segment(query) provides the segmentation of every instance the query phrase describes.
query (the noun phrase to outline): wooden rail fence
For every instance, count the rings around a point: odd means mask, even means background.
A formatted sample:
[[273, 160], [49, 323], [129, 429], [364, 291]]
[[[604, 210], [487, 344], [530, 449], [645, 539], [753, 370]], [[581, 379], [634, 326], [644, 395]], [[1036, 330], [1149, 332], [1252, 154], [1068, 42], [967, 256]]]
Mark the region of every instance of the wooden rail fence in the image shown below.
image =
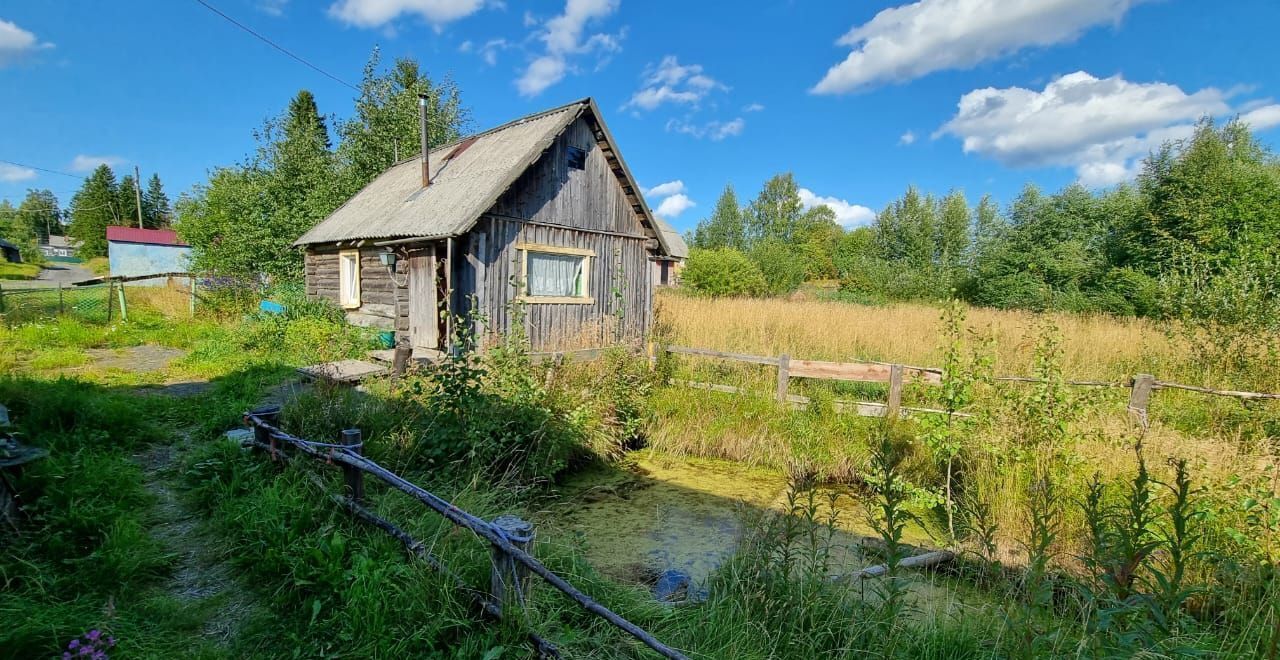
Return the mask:
[[[342, 469], [345, 495], [330, 497], [356, 517], [385, 531], [402, 542], [411, 553], [424, 560], [435, 570], [449, 577], [486, 615], [501, 619], [505, 603], [522, 604], [530, 586], [530, 576], [535, 575], [566, 595], [581, 607], [627, 633], [663, 657], [684, 660], [684, 655], [659, 641], [647, 632], [592, 599], [538, 561], [531, 553], [534, 530], [531, 524], [509, 514], [488, 522], [459, 508], [363, 456], [361, 431], [357, 429], [343, 430], [338, 442], [328, 443], [306, 440], [284, 432], [277, 427], [280, 410], [274, 406], [245, 413], [244, 420], [253, 430], [254, 437], [245, 441], [246, 445], [268, 452], [273, 460], [286, 461], [293, 459], [283, 451], [290, 447], [323, 464], [336, 465]], [[468, 587], [418, 540], [396, 525], [364, 508], [365, 492], [363, 478], [366, 473], [422, 503], [456, 526], [468, 529], [490, 544], [492, 565], [490, 591], [486, 594]], [[531, 643], [542, 657], [560, 657], [555, 645], [530, 632]], [[323, 489], [324, 483], [311, 474], [312, 482]]]
[[[696, 356], [735, 362], [771, 366], [777, 369], [776, 401], [796, 407], [805, 407], [812, 401], [807, 397], [789, 393], [791, 378], [881, 383], [889, 385], [885, 403], [835, 400], [835, 410], [866, 416], [906, 417], [913, 413], [946, 414], [943, 410], [902, 406], [902, 391], [905, 384], [914, 383], [932, 386], [941, 384], [944, 376], [942, 369], [871, 361], [835, 362], [795, 359], [785, 353], [778, 356], [763, 356], [678, 346], [664, 346], [660, 350], [673, 354]], [[1137, 374], [1119, 381], [1065, 380], [1069, 386], [1128, 388], [1130, 393], [1127, 409], [1140, 424], [1146, 425], [1153, 392], [1162, 389], [1173, 389], [1234, 398], [1244, 401], [1280, 400], [1280, 393], [1265, 393], [1216, 389], [1161, 381], [1151, 374]], [[680, 380], [675, 383], [693, 388], [745, 395], [753, 393], [743, 388], [720, 384]], [[1043, 382], [1037, 378], [1020, 376], [1001, 376], [994, 379], [1000, 382], [1028, 383]], [[656, 356], [655, 348], [650, 347], [651, 358]]]

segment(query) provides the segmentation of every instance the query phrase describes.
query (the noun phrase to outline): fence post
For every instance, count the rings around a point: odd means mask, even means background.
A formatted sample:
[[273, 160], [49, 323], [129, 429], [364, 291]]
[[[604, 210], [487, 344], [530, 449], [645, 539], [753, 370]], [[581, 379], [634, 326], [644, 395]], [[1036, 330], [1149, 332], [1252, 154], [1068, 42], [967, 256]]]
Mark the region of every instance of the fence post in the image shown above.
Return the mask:
[[894, 420], [898, 419], [900, 415], [902, 391], [903, 387], [903, 365], [899, 364], [893, 364], [890, 368], [890, 373], [889, 388], [886, 411], [886, 417]]
[[0, 313], [6, 312], [5, 301], [4, 296], [3, 287], [4, 286], [0, 285]]
[[189, 278], [190, 284], [190, 298], [189, 302], [190, 316], [194, 318], [196, 309], [196, 290], [197, 284], [195, 275], [191, 275]]
[[[278, 426], [281, 410], [280, 406], [268, 406], [251, 411], [251, 415], [258, 417], [272, 426]], [[271, 460], [275, 461], [277, 457], [275, 441], [267, 430], [255, 425], [253, 429], [255, 440], [261, 445], [270, 446]]]
[[114, 291], [114, 280], [108, 282], [108, 289], [106, 295], [107, 319], [106, 318], [108, 325], [112, 319], [112, 315]]
[[1133, 419], [1145, 429], [1148, 425], [1148, 407], [1155, 380], [1154, 376], [1150, 374], [1136, 374], [1133, 381], [1128, 409]]
[[393, 375], [398, 377], [403, 375], [406, 370], [413, 351], [411, 347], [398, 342], [393, 352], [392, 369]]
[[[343, 464], [342, 469], [348, 497], [355, 503], [360, 503], [364, 498], [363, 473], [360, 469]], [[362, 433], [360, 429], [346, 429], [341, 432], [341, 444], [347, 447], [346, 451], [358, 455], [362, 455]]]
[[787, 399], [789, 383], [789, 355], [784, 353], [779, 356], [777, 383], [777, 400], [781, 403], [786, 403]]
[[63, 286], [62, 282], [58, 282], [59, 313], [59, 315], [64, 315], [65, 313], [64, 295]]
[[126, 298], [122, 281], [117, 288], [120, 306], [120, 320], [127, 323]]
[[[523, 606], [531, 585], [531, 581], [528, 568], [516, 562], [496, 545], [491, 547], [491, 594], [494, 604], [500, 612], [506, 610], [505, 605], [510, 602]], [[535, 534], [534, 525], [514, 515], [497, 516], [491, 523], [492, 527], [518, 549], [530, 553]], [[510, 598], [509, 593], [514, 591], [515, 599]]]

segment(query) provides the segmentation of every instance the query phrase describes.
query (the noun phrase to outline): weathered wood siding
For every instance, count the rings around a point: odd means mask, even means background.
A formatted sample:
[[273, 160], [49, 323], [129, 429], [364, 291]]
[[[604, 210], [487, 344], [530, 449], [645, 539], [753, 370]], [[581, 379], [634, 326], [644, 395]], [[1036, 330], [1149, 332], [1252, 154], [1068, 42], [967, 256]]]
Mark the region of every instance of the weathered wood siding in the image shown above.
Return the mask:
[[[535, 350], [608, 345], [642, 339], [649, 327], [652, 310], [652, 282], [648, 240], [640, 221], [585, 118], [577, 120], [551, 145], [541, 158], [498, 201], [468, 239], [459, 239], [455, 249], [456, 289], [464, 297], [476, 294], [492, 331], [505, 332], [511, 328], [511, 304], [518, 292], [512, 281], [520, 276], [517, 243], [533, 243], [593, 250], [588, 290], [594, 304], [526, 303], [524, 324]], [[584, 170], [569, 169], [567, 152], [570, 145], [587, 151]], [[475, 289], [477, 269], [484, 269], [484, 289]], [[484, 253], [478, 253], [475, 236], [484, 233]], [[458, 308], [465, 308], [465, 301], [458, 301]]]
[[[360, 308], [345, 310], [349, 322], [358, 325], [389, 330], [407, 331], [408, 290], [396, 285], [379, 257], [380, 249], [365, 247], [360, 249]], [[338, 255], [341, 250], [332, 244], [308, 248], [305, 258], [305, 284], [308, 297], [328, 299], [340, 305]], [[402, 283], [407, 280], [407, 261], [401, 258], [397, 261], [395, 279]]]

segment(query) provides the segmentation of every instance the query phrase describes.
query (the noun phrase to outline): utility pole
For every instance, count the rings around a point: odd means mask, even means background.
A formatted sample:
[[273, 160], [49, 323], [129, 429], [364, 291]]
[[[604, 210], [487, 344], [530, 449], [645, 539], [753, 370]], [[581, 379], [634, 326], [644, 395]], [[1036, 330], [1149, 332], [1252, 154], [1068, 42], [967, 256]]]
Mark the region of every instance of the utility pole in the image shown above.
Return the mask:
[[140, 176], [139, 167], [135, 164], [135, 176], [134, 183], [136, 200], [137, 212], [138, 226], [140, 229], [144, 228], [143, 223], [142, 205], [140, 187]]

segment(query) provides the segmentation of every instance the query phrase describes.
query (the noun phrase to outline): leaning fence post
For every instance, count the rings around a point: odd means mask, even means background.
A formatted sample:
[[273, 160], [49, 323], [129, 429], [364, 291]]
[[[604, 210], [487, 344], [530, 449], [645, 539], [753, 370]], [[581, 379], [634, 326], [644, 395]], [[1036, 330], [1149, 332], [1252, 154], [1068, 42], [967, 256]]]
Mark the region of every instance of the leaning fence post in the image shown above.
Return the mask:
[[1145, 428], [1148, 424], [1148, 407], [1155, 380], [1154, 376], [1150, 374], [1136, 374], [1133, 380], [1129, 402], [1128, 410], [1135, 421]]
[[777, 400], [781, 403], [786, 403], [787, 401], [789, 382], [789, 355], [785, 353], [779, 356], [777, 380]]
[[[359, 469], [344, 463], [342, 467], [348, 497], [355, 503], [360, 503], [364, 498], [363, 472]], [[360, 429], [346, 429], [341, 432], [341, 444], [347, 447], [346, 451], [358, 455], [362, 455], [362, 433]]]
[[[522, 564], [515, 562], [513, 558], [494, 544], [491, 548], [491, 595], [495, 606], [501, 611], [505, 610], [505, 606], [509, 601], [523, 606], [531, 584], [529, 569]], [[518, 549], [530, 553], [535, 534], [534, 525], [516, 516], [507, 514], [497, 517], [491, 523], [493, 529]], [[510, 600], [509, 592], [515, 592], [515, 601]]]
[[[255, 441], [261, 446], [265, 446], [270, 447], [271, 459], [274, 461], [277, 457], [275, 441], [268, 430], [254, 424], [253, 429]], [[250, 414], [273, 426], [278, 426], [281, 409], [279, 406], [269, 406], [249, 412]]]
[[886, 417], [896, 420], [900, 415], [901, 403], [903, 384], [903, 365], [899, 364], [893, 364], [890, 368], [890, 372], [889, 389], [886, 410]]
[[123, 283], [122, 281], [116, 290], [118, 294], [120, 306], [120, 320], [127, 323], [126, 298]]

